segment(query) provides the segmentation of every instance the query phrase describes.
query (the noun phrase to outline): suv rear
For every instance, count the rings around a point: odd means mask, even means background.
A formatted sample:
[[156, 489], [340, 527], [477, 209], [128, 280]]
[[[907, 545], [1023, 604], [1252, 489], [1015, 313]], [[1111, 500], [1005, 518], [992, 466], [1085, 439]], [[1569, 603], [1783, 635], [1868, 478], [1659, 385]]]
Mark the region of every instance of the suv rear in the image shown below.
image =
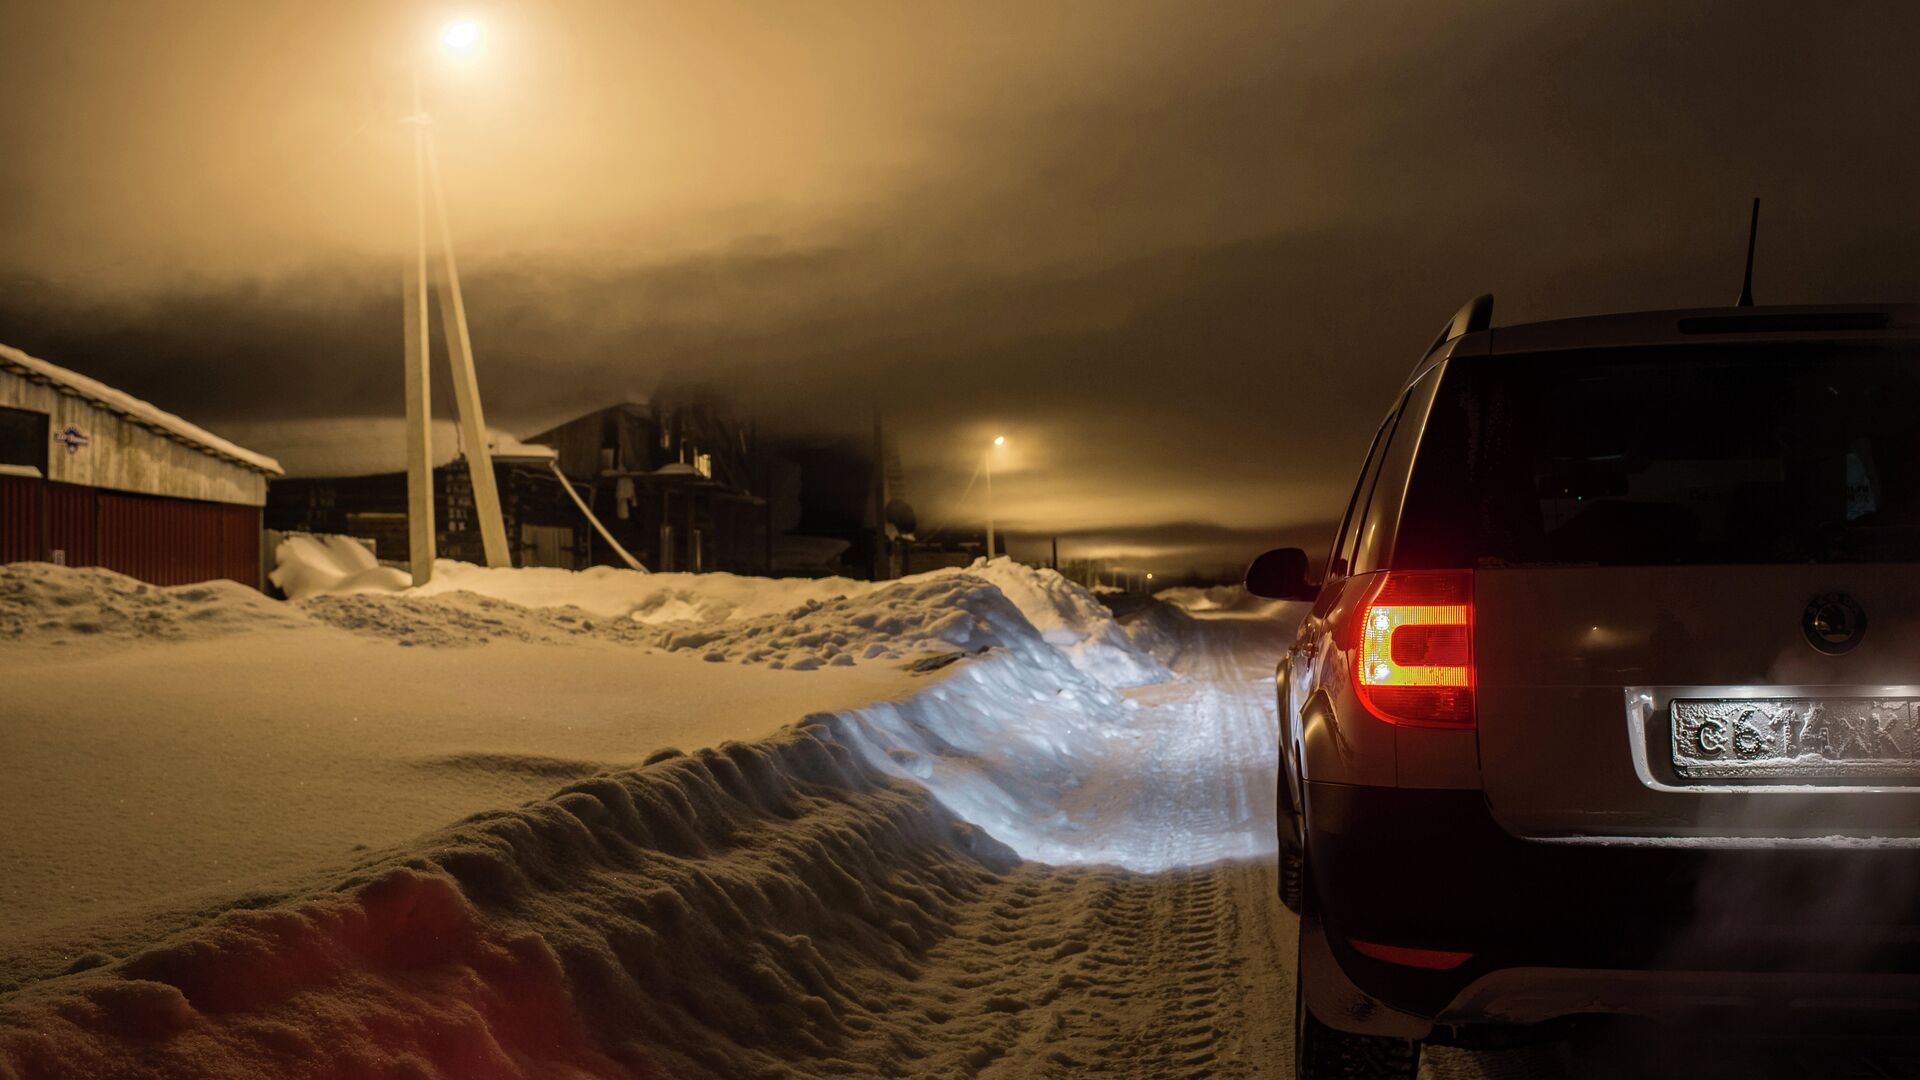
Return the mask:
[[1608, 316], [1492, 329], [1487, 297], [1465, 308], [1410, 376], [1373, 441], [1320, 584], [1308, 585], [1305, 554], [1289, 548], [1256, 559], [1247, 583], [1256, 594], [1313, 601], [1279, 673], [1283, 897], [1300, 915], [1298, 1076], [1411, 1076], [1422, 1041], [1494, 1046], [1603, 1015], [1827, 1033], [1900, 1027], [1920, 1020], [1920, 436], [1920, 307], [1743, 308]]

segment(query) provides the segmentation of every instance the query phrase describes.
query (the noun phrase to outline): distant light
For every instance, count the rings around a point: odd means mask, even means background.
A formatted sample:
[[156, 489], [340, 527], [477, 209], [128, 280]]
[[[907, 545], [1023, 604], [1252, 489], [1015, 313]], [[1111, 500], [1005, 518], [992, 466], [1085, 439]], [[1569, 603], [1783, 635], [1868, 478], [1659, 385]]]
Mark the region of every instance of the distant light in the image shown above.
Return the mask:
[[461, 53], [472, 52], [480, 45], [483, 35], [482, 28], [477, 21], [462, 19], [449, 24], [442, 32], [440, 38], [442, 44], [449, 49]]
[[1153, 573], [1149, 572], [1145, 574], [1146, 580], [1151, 581], [1154, 577]]
[[996, 436], [993, 441], [995, 446], [1005, 445], [1005, 436]]

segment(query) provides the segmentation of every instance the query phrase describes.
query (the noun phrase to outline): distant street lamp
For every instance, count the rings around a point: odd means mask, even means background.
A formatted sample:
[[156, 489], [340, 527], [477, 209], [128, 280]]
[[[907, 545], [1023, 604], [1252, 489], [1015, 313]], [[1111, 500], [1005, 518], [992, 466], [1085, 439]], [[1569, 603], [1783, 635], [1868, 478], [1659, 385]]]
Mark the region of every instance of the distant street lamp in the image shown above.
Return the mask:
[[986, 557], [989, 563], [995, 556], [995, 536], [992, 495], [992, 448], [1004, 446], [1006, 440], [1004, 436], [996, 436], [985, 454], [984, 463], [986, 490], [985, 494], [987, 527], [987, 546]]
[[[450, 238], [444, 194], [429, 114], [422, 103], [419, 65], [412, 69], [413, 114], [406, 119], [414, 126], [415, 200], [415, 258], [403, 277], [409, 541], [410, 572], [416, 586], [428, 582], [436, 554], [431, 449], [430, 370], [430, 329], [428, 315], [428, 194], [431, 190], [443, 268], [438, 284], [461, 433], [487, 566], [508, 567], [511, 563], [480, 397], [464, 303]], [[485, 39], [481, 25], [471, 20], [459, 20], [444, 27], [437, 40], [446, 54], [472, 55]]]

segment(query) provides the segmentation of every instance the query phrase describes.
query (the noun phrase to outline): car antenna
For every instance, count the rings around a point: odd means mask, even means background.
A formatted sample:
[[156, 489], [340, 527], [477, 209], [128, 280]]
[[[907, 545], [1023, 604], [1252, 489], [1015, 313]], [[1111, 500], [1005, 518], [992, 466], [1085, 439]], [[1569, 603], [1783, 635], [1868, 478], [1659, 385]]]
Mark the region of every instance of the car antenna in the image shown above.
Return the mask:
[[1742, 289], [1736, 307], [1750, 307], [1755, 306], [1752, 291], [1753, 269], [1757, 234], [1760, 200], [1756, 195], [1752, 202], [1749, 238]]

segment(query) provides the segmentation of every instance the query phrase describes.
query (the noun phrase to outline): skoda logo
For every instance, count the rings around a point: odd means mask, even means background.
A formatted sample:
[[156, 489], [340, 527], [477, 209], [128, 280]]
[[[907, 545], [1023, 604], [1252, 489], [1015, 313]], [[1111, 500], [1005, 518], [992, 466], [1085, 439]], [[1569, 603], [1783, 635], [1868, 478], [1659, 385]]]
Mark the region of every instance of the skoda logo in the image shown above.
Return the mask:
[[1802, 623], [1805, 636], [1814, 649], [1826, 654], [1837, 655], [1850, 651], [1859, 644], [1867, 628], [1867, 617], [1858, 603], [1845, 592], [1833, 592], [1815, 596], [1809, 602], [1803, 614]]

